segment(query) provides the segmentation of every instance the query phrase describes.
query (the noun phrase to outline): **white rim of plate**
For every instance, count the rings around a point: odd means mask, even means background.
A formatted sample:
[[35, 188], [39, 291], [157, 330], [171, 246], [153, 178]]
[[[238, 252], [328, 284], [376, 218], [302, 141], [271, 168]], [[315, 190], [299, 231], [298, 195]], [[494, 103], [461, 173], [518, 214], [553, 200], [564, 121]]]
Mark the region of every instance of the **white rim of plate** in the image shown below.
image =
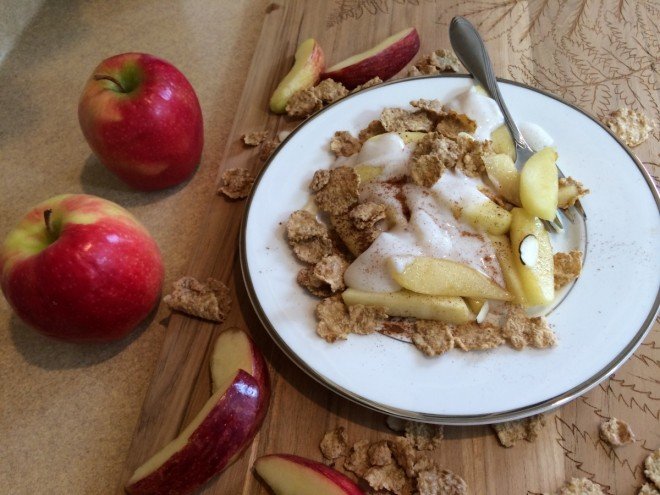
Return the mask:
[[[625, 348], [600, 370], [588, 379], [563, 393], [554, 396], [546, 400], [521, 407], [495, 413], [468, 415], [452, 415], [430, 414], [396, 408], [363, 397], [337, 384], [314, 370], [291, 349], [281, 337], [270, 321], [258, 300], [249, 270], [246, 249], [246, 229], [254, 194], [264, 174], [277, 155], [296, 134], [302, 128], [335, 104], [331, 104], [314, 114], [290, 133], [266, 162], [256, 178], [246, 205], [240, 231], [239, 254], [241, 270], [250, 301], [260, 321], [270, 336], [289, 359], [313, 379], [339, 395], [356, 403], [376, 411], [398, 417], [422, 422], [451, 425], [473, 425], [490, 424], [518, 419], [553, 410], [571, 401], [590, 390], [616, 372], [632, 355], [650, 330], [660, 307], [660, 287], [653, 305], [645, 321]], [[514, 81], [497, 77], [498, 81], [535, 92], [557, 101], [581, 113], [602, 128], [621, 146], [638, 168], [648, 186], [660, 213], [660, 196], [652, 179], [640, 161], [624, 143], [606, 126], [588, 112], [548, 92]], [[399, 84], [408, 81], [422, 79], [456, 78], [471, 79], [469, 74], [441, 74], [429, 76], [421, 76], [386, 82], [347, 96], [337, 102], [342, 102], [355, 96], [386, 86]]]

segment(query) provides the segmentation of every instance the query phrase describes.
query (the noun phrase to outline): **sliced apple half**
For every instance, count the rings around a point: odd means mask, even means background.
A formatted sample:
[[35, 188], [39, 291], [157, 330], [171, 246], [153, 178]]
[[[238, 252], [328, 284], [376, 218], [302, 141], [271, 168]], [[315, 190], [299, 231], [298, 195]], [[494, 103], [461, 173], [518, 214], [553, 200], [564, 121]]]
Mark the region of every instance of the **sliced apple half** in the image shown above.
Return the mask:
[[407, 257], [393, 257], [388, 260], [391, 275], [398, 284], [411, 291], [423, 294], [450, 296], [460, 296], [481, 299], [510, 300], [512, 296], [489, 277], [467, 265], [451, 260], [436, 258], [405, 256]]
[[276, 495], [364, 495], [363, 491], [351, 480], [337, 471], [320, 463], [298, 456], [286, 454], [273, 454], [261, 457], [255, 462], [254, 467], [259, 477], [264, 480]]
[[347, 89], [352, 89], [376, 77], [386, 81], [406, 66], [419, 50], [420, 44], [419, 36], [415, 28], [407, 28], [387, 38], [367, 51], [354, 55], [334, 65], [321, 75], [322, 80], [329, 78], [342, 83]]
[[514, 162], [516, 158], [516, 151], [514, 142], [506, 125], [502, 124], [491, 133], [491, 138], [493, 150], [497, 154], [506, 154]]
[[[132, 495], [189, 494], [234, 462], [252, 440], [262, 423], [268, 408], [270, 389], [267, 367], [263, 358], [247, 335], [237, 330], [219, 339], [223, 346], [216, 346], [211, 362], [215, 392], [188, 426], [172, 441], [136, 470], [126, 486], [126, 491]], [[236, 368], [244, 366], [247, 370]], [[241, 333], [243, 337], [238, 336], [236, 332]]]
[[293, 94], [300, 90], [306, 89], [314, 85], [319, 79], [321, 74], [325, 67], [325, 58], [323, 50], [315, 39], [310, 38], [301, 43], [296, 51], [294, 64], [288, 74], [284, 77], [275, 90], [270, 100], [270, 110], [276, 113], [284, 113], [290, 98]]
[[555, 218], [558, 205], [558, 172], [556, 164], [557, 154], [555, 150], [548, 147], [537, 152], [526, 161], [520, 174], [520, 197], [523, 208], [532, 215], [547, 220], [551, 220]]

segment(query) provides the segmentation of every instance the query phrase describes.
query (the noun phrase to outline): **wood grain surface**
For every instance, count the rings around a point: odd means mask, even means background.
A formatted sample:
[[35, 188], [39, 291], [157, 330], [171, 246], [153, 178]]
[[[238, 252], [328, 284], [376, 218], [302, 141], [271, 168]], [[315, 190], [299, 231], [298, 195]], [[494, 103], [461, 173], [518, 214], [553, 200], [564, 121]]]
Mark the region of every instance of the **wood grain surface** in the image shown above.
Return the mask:
[[[246, 132], [265, 129], [274, 134], [297, 124], [267, 112], [267, 102], [274, 87], [291, 66], [296, 45], [307, 37], [315, 37], [324, 49], [330, 65], [408, 26], [416, 26], [422, 39], [421, 53], [448, 46], [447, 29], [451, 17], [460, 13], [473, 21], [485, 38], [498, 75], [548, 90], [600, 118], [621, 105], [633, 107], [659, 120], [657, 67], [660, 44], [657, 25], [660, 6], [656, 1], [554, 0], [520, 1], [345, 0], [335, 2], [309, 1], [273, 2], [268, 10], [219, 171], [234, 167], [247, 167], [256, 173], [262, 165], [255, 150], [243, 147], [239, 137]], [[262, 350], [271, 370], [273, 396], [264, 425], [248, 450], [220, 476], [213, 479], [201, 492], [209, 494], [264, 494], [268, 492], [250, 470], [255, 458], [265, 453], [284, 452], [320, 459], [318, 444], [324, 432], [337, 426], [346, 426], [350, 441], [382, 438], [390, 434], [384, 424], [384, 416], [344, 400], [310, 379], [279, 351], [259, 323], [248, 301], [237, 260], [238, 236], [245, 203], [216, 196], [207, 198], [209, 206], [186, 274], [203, 279], [212, 275], [231, 286], [234, 305], [228, 319], [221, 327], [173, 313], [117, 491], [123, 493], [123, 485], [135, 468], [180, 432], [210, 396], [209, 345], [224, 328], [237, 327], [248, 329]], [[588, 477], [602, 485], [608, 494], [635, 494], [643, 479], [641, 464], [645, 456], [660, 445], [660, 325], [656, 325], [636, 354], [610, 380], [550, 415], [541, 436], [533, 443], [522, 442], [509, 449], [501, 448], [489, 427], [447, 427], [442, 447], [435, 453], [441, 465], [463, 476], [474, 494], [521, 494], [553, 491], [571, 476]], [[627, 420], [637, 434], [638, 442], [614, 450], [597, 438], [600, 419], [613, 416]], [[657, 180], [660, 159], [657, 127], [652, 138], [634, 150]]]

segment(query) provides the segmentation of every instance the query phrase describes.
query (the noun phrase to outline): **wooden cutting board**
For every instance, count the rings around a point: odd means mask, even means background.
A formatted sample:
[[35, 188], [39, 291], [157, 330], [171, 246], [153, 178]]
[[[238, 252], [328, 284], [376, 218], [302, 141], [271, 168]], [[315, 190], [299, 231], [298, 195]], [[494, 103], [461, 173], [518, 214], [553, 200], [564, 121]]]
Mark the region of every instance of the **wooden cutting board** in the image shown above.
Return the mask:
[[[219, 173], [231, 167], [246, 167], [256, 173], [262, 165], [256, 150], [244, 147], [239, 137], [248, 131], [267, 130], [273, 135], [296, 126], [297, 122], [268, 113], [268, 98], [280, 79], [291, 68], [294, 50], [305, 38], [314, 37], [321, 43], [329, 65], [368, 47], [407, 26], [416, 26], [423, 42], [420, 55], [448, 45], [447, 27], [452, 15], [467, 15], [484, 35], [498, 74], [553, 92], [599, 117], [624, 104], [645, 110], [658, 121], [657, 77], [653, 68], [658, 62], [657, 7], [648, 2], [568, 1], [518, 1], [346, 0], [279, 2], [269, 5]], [[365, 438], [375, 440], [389, 435], [383, 416], [341, 398], [310, 379], [283, 355], [261, 327], [248, 301], [237, 260], [239, 227], [246, 202], [215, 197], [199, 198], [210, 205], [186, 274], [202, 279], [212, 276], [229, 284], [235, 304], [225, 324], [215, 325], [177, 314], [170, 316], [163, 346], [126, 461], [117, 494], [134, 469], [177, 435], [210, 397], [209, 354], [213, 340], [222, 330], [232, 327], [247, 328], [261, 348], [270, 366], [273, 392], [269, 412], [258, 436], [238, 461], [204, 487], [202, 494], [264, 494], [268, 492], [250, 471], [254, 460], [264, 453], [291, 452], [320, 461], [319, 441], [326, 430], [346, 426], [350, 442]], [[447, 427], [443, 445], [435, 454], [441, 465], [463, 476], [474, 494], [512, 494], [539, 493], [557, 489], [566, 478], [586, 476], [603, 485], [608, 493], [633, 494], [643, 481], [641, 463], [647, 454], [660, 445], [660, 334], [657, 325], [633, 358], [610, 380], [549, 416], [547, 425], [535, 443], [522, 442], [509, 450], [500, 446], [489, 427]], [[598, 440], [598, 422], [613, 415], [629, 421], [640, 439], [635, 444], [614, 450]], [[658, 171], [658, 130], [649, 141], [635, 150], [653, 174]]]

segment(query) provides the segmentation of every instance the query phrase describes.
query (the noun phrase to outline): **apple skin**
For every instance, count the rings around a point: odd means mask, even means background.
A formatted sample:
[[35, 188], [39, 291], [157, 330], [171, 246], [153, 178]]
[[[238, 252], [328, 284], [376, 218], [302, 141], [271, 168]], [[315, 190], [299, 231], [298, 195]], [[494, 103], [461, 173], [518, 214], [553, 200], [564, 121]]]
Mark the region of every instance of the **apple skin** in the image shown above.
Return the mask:
[[[132, 188], [145, 191], [159, 190], [179, 184], [193, 174], [200, 162], [203, 145], [203, 122], [201, 109], [195, 91], [184, 75], [170, 63], [150, 55], [139, 53], [126, 53], [107, 58], [95, 68], [82, 93], [78, 107], [78, 116], [82, 131], [93, 152], [106, 167]], [[119, 86], [111, 80], [98, 77], [109, 77], [121, 84]]]
[[343, 84], [347, 89], [352, 89], [376, 77], [380, 77], [384, 81], [390, 79], [410, 62], [420, 48], [420, 40], [416, 28], [409, 28], [391, 36], [371, 49], [351, 57], [329, 68], [321, 75], [321, 79], [332, 79]]
[[[157, 469], [144, 477], [134, 480], [135, 476], [130, 480], [126, 490], [130, 495], [182, 495], [191, 493], [236, 460], [250, 443], [259, 429], [267, 411], [270, 392], [268, 381], [261, 381], [240, 369], [228, 388], [215, 394], [210, 399], [213, 403], [210, 410], [189, 436], [184, 446], [172, 455]], [[199, 414], [205, 414], [203, 409]]]
[[319, 43], [315, 39], [311, 38], [301, 43], [296, 51], [294, 65], [278, 85], [270, 99], [269, 105], [271, 110], [275, 113], [284, 113], [288, 102], [291, 96], [298, 91], [311, 87], [318, 82], [322, 72], [325, 68], [325, 55]]
[[[363, 491], [351, 480], [341, 473], [321, 463], [298, 456], [287, 454], [272, 454], [258, 458], [254, 465], [255, 470], [259, 475], [277, 495], [304, 495], [311, 493], [310, 489], [314, 489], [314, 495], [364, 495]], [[304, 490], [300, 491], [302, 485]]]
[[268, 391], [269, 378], [268, 369], [262, 354], [258, 347], [245, 331], [234, 327], [223, 331], [216, 340], [211, 358], [211, 370], [213, 393], [220, 387], [226, 384], [227, 379], [238, 369], [242, 369], [254, 377], [261, 384], [263, 389]]
[[[47, 336], [66, 341], [84, 342], [89, 341], [105, 342], [122, 338], [137, 326], [150, 312], [159, 300], [164, 272], [160, 252], [155, 242], [144, 227], [128, 212], [114, 203], [90, 195], [61, 195], [50, 199], [34, 207], [8, 235], [0, 250], [0, 281], [2, 290], [7, 300], [21, 320]], [[50, 222], [52, 234], [48, 232], [44, 218], [45, 210], [51, 210]]]

